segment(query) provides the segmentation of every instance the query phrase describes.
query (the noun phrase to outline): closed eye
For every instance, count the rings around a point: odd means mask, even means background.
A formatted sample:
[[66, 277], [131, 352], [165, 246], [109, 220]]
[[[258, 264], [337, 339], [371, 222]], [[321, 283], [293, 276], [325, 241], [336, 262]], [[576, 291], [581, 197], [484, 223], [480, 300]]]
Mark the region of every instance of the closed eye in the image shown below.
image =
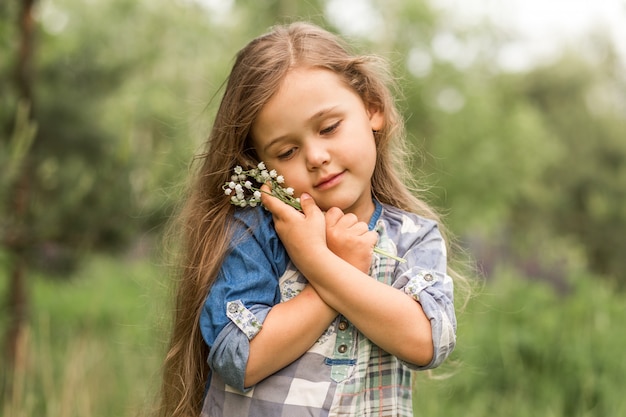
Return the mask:
[[286, 151], [282, 153], [281, 153], [276, 157], [281, 160], [286, 160], [290, 158], [295, 152], [296, 148], [291, 148]]
[[334, 132], [339, 126], [341, 122], [342, 121], [337, 121], [337, 122], [321, 130], [320, 133], [322, 135], [328, 135]]

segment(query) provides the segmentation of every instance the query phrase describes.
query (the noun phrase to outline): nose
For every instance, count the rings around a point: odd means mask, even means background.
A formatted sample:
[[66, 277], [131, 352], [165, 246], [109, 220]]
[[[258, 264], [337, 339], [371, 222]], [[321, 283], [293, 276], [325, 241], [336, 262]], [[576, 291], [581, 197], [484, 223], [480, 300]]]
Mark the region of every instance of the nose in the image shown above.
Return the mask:
[[319, 168], [329, 163], [331, 158], [330, 152], [328, 150], [326, 144], [321, 141], [316, 141], [307, 145], [305, 151], [307, 168], [310, 170], [314, 170]]

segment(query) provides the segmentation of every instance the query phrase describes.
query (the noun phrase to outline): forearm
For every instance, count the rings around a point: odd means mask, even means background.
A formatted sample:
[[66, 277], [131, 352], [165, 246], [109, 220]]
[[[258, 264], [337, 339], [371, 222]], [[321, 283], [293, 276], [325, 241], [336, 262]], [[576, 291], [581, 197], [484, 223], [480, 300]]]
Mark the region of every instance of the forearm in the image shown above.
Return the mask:
[[[272, 212], [276, 231], [285, 245], [291, 259], [315, 289], [326, 304], [341, 313], [371, 340], [383, 349], [403, 360], [418, 365], [428, 365], [433, 357], [433, 342], [431, 324], [419, 304], [404, 293], [372, 278], [331, 251], [328, 246], [326, 237], [327, 231], [325, 216], [315, 204], [311, 197], [303, 193], [301, 197], [302, 212], [298, 212], [275, 198], [264, 194], [262, 198], [264, 206]], [[362, 242], [358, 237], [356, 241], [362, 244], [370, 239], [365, 235]]]
[[298, 257], [296, 264], [326, 303], [342, 314], [356, 326], [367, 337], [383, 349], [405, 361], [419, 365], [429, 364], [433, 356], [432, 330], [429, 321], [419, 303], [397, 289], [376, 280], [344, 261], [326, 248], [320, 247]]
[[288, 301], [278, 304], [271, 309], [264, 322], [261, 330], [250, 342], [250, 351], [245, 373], [245, 386], [249, 387], [255, 384], [291, 363], [307, 351], [327, 328], [338, 313], [322, 300], [313, 287], [307, 285], [300, 294]]

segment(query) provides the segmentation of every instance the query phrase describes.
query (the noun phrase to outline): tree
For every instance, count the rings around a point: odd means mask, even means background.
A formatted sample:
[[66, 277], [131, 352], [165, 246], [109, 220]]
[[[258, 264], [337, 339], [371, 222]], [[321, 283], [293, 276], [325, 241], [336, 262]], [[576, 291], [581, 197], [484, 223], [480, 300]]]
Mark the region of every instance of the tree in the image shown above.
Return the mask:
[[[622, 272], [626, 266], [626, 261], [622, 255], [626, 250], [626, 243], [623, 238], [626, 228], [626, 211], [623, 203], [626, 199], [626, 143], [624, 136], [626, 121], [623, 111], [623, 98], [626, 94], [626, 85], [623, 75], [622, 63], [618, 61], [610, 46], [605, 44], [606, 54], [597, 60], [587, 60], [572, 51], [554, 64], [532, 70], [520, 83], [521, 97], [539, 109], [545, 124], [559, 141], [563, 152], [542, 173], [537, 185], [538, 192], [526, 199], [517, 201], [513, 208], [515, 218], [520, 227], [519, 234], [526, 227], [545, 228], [555, 235], [565, 236], [582, 246], [591, 270], [608, 277], [624, 288], [626, 284]], [[603, 45], [599, 39], [595, 46]]]
[[21, 106], [16, 111], [17, 115], [12, 140], [2, 143], [4, 150], [10, 151], [11, 156], [4, 168], [1, 194], [7, 198], [3, 199], [9, 216], [4, 217], [2, 227], [2, 243], [6, 248], [11, 259], [7, 297], [8, 321], [5, 338], [5, 353], [9, 371], [16, 362], [19, 344], [23, 336], [28, 309], [28, 299], [26, 281], [27, 256], [26, 251], [29, 243], [28, 228], [28, 208], [31, 198], [31, 161], [27, 151], [35, 135], [33, 109], [35, 103], [33, 89], [34, 10], [35, 0], [22, 0], [17, 17], [17, 24], [19, 37], [14, 76], [17, 98]]

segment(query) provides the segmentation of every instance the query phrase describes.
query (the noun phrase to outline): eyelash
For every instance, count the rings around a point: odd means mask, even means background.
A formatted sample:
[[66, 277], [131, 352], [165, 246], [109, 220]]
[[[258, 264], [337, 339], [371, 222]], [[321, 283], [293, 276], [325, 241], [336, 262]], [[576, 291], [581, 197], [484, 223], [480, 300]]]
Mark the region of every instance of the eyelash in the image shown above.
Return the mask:
[[[341, 123], [341, 121], [337, 121], [331, 125], [321, 130], [320, 133], [322, 135], [327, 135], [331, 134], [338, 128]], [[295, 148], [291, 148], [285, 152], [278, 155], [277, 158], [281, 160], [286, 160], [290, 158], [293, 154], [295, 152]]]
[[339, 126], [341, 122], [339, 121], [337, 121], [337, 122], [328, 127], [325, 128], [320, 131], [320, 134], [323, 135], [327, 135], [333, 133]]
[[295, 148], [292, 148], [287, 151], [279, 155], [278, 154], [278, 159], [283, 160], [289, 159], [293, 154], [295, 152]]

